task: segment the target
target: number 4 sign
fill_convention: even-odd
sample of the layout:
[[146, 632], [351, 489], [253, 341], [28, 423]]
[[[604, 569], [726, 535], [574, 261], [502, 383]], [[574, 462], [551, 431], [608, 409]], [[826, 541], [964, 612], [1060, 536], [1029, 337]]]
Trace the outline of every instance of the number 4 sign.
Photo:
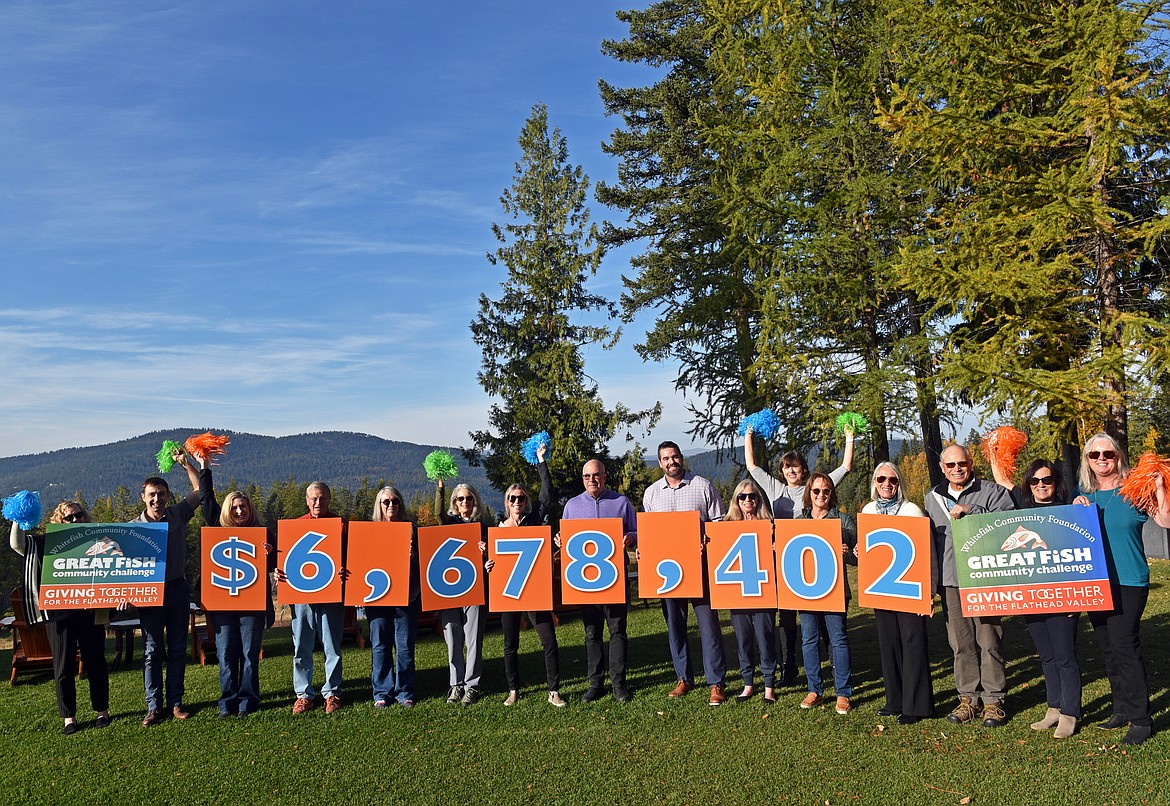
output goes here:
[[768, 520], [710, 522], [706, 527], [708, 571], [711, 607], [718, 609], [774, 609], [777, 605], [777, 590], [772, 542], [773, 522]]

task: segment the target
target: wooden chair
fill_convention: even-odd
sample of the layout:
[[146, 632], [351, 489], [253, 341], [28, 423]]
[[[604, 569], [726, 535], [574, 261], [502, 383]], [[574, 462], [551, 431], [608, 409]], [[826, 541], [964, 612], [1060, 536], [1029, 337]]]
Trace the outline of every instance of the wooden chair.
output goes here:
[[[193, 661], [198, 661], [201, 666], [207, 665], [208, 658], [217, 663], [217, 650], [215, 642], [215, 637], [210, 618], [192, 602], [190, 610], [190, 624], [189, 629], [191, 640], [191, 656]], [[204, 616], [202, 623], [198, 623], [197, 618], [200, 614]]]
[[45, 622], [34, 625], [28, 624], [23, 602], [23, 585], [18, 585], [11, 593], [10, 598], [14, 619], [12, 624], [13, 634], [12, 667], [10, 685], [15, 685], [19, 672], [30, 669], [47, 668], [52, 669], [53, 661]]
[[344, 615], [342, 635], [342, 644], [351, 641], [355, 641], [359, 649], [364, 649], [366, 644], [366, 640], [357, 619], [356, 607], [347, 605], [344, 609]]

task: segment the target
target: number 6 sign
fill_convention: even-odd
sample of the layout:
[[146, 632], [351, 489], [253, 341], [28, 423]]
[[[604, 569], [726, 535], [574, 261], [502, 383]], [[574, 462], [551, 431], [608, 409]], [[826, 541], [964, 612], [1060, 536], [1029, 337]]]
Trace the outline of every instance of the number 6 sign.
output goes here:
[[342, 599], [342, 585], [339, 575], [341, 564], [342, 522], [340, 518], [282, 520], [278, 522], [278, 535], [282, 555], [280, 567], [286, 577], [280, 584], [279, 601], [283, 604], [341, 603]]
[[566, 605], [594, 605], [621, 604], [626, 602], [625, 554], [623, 546], [623, 521], [619, 518], [597, 518], [593, 519], [569, 519], [561, 521], [561, 540], [562, 602]]
[[476, 523], [419, 528], [418, 536], [422, 591], [422, 610], [430, 611], [485, 604], [484, 589], [482, 582], [482, 557], [478, 545], [482, 538], [481, 525]]

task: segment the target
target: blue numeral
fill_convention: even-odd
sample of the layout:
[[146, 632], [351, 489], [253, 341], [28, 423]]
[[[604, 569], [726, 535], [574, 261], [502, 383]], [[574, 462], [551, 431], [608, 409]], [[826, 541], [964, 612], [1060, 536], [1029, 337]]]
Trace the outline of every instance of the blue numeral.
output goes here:
[[760, 566], [760, 562], [757, 539], [755, 533], [744, 533], [739, 536], [715, 569], [715, 584], [740, 584], [743, 597], [761, 597], [763, 593], [763, 586], [769, 579], [769, 572]]
[[[803, 534], [795, 537], [785, 545], [781, 557], [781, 566], [785, 583], [791, 592], [802, 599], [813, 600], [822, 598], [830, 593], [836, 585], [839, 572], [837, 554], [826, 539], [816, 535]], [[803, 557], [805, 552], [811, 552], [813, 556], [813, 580], [805, 582], [803, 571]]]
[[[288, 583], [293, 589], [303, 593], [316, 593], [325, 589], [338, 573], [334, 559], [328, 554], [316, 549], [326, 539], [326, 535], [310, 531], [297, 540], [287, 553], [285, 565], [285, 573]], [[314, 570], [312, 576], [306, 575], [306, 568], [311, 566]]]
[[[454, 538], [448, 538], [438, 549], [428, 563], [426, 574], [428, 585], [435, 594], [444, 598], [457, 598], [470, 592], [478, 582], [478, 570], [473, 562], [456, 554], [467, 542]], [[453, 582], [447, 580], [446, 575], [449, 570], [454, 570], [457, 576]]]
[[657, 575], [662, 579], [663, 583], [656, 591], [656, 595], [664, 595], [676, 589], [683, 582], [683, 570], [680, 564], [676, 560], [670, 559], [664, 559], [657, 564], [656, 571]]
[[495, 544], [496, 555], [513, 554], [518, 555], [518, 559], [503, 590], [503, 596], [508, 598], [519, 599], [522, 595], [536, 563], [543, 541], [538, 538], [518, 538], [514, 539], [498, 539]]
[[884, 528], [875, 531], [865, 536], [866, 552], [875, 546], [888, 546], [894, 551], [891, 565], [869, 586], [865, 589], [866, 593], [898, 598], [922, 600], [922, 584], [903, 579], [914, 563], [916, 556], [915, 545], [909, 536], [902, 532], [894, 529]]
[[[564, 544], [564, 552], [568, 560], [564, 569], [564, 581], [575, 590], [583, 592], [599, 592], [607, 590], [618, 581], [619, 573], [612, 560], [617, 547], [609, 535], [598, 531], [584, 531], [570, 536]], [[597, 578], [591, 580], [584, 575], [587, 568], [597, 568]]]
[[388, 594], [391, 588], [391, 579], [389, 575], [385, 570], [378, 568], [374, 568], [367, 571], [364, 579], [365, 583], [370, 589], [370, 593], [364, 597], [363, 603], [369, 603], [380, 599]]

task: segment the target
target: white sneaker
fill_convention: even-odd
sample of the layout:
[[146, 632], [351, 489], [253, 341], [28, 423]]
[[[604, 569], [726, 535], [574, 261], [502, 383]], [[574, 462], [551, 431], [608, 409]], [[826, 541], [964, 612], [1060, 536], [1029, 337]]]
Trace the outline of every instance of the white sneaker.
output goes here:
[[518, 691], [510, 690], [507, 698], [503, 701], [504, 706], [511, 706], [515, 704], [518, 700], [519, 696]]
[[554, 690], [549, 692], [548, 697], [548, 702], [556, 707], [563, 707], [567, 705], [567, 701], [562, 698], [558, 691]]
[[451, 687], [446, 702], [450, 704], [459, 703], [463, 697], [463, 691], [461, 687], [456, 685]]

